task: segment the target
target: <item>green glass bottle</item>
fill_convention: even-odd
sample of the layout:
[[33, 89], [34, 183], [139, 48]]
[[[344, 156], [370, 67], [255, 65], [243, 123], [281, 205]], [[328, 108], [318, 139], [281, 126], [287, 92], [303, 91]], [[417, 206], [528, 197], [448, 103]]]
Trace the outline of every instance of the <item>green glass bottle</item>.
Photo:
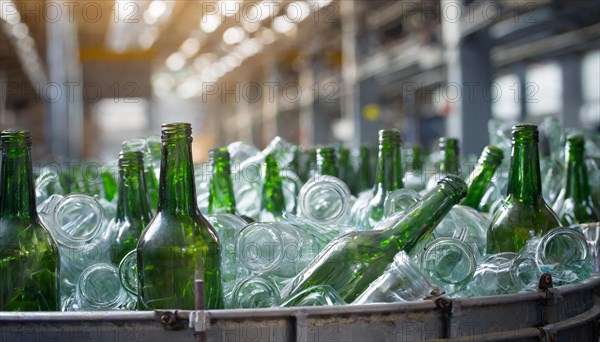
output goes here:
[[542, 192], [538, 148], [538, 131], [535, 125], [520, 124], [513, 127], [512, 134], [512, 156], [508, 182], [507, 195], [501, 206], [494, 215], [492, 223], [488, 231], [487, 240], [487, 253], [512, 252], [518, 253], [526, 243], [529, 238], [542, 235], [552, 228], [561, 226], [560, 222], [556, 215], [549, 207], [542, 196]]
[[212, 176], [209, 183], [209, 194], [208, 211], [210, 215], [227, 213], [230, 214], [236, 214], [236, 205], [231, 176], [230, 157], [229, 153], [226, 147], [211, 149], [209, 152], [209, 162], [212, 169]]
[[340, 295], [344, 301], [351, 302], [359, 295], [377, 278], [384, 273], [385, 267], [394, 260], [394, 255], [403, 250], [409, 253], [417, 243], [432, 232], [442, 219], [449, 211], [466, 193], [466, 184], [458, 176], [450, 175], [440, 181], [435, 189], [425, 195], [422, 201], [411, 209], [407, 214], [399, 213], [395, 214], [386, 220], [386, 228], [374, 231], [357, 231], [346, 234], [330, 242], [312, 262], [282, 290], [281, 294], [284, 301], [292, 297], [303, 290], [316, 285], [331, 285]]
[[320, 176], [328, 176], [339, 177], [339, 172], [337, 164], [337, 160], [335, 150], [333, 147], [321, 147], [316, 150], [316, 160], [317, 174]]
[[423, 162], [422, 147], [418, 145], [414, 145], [411, 147], [412, 155], [411, 165], [413, 173], [414, 172], [421, 172], [423, 167]]
[[113, 226], [116, 230], [112, 232], [111, 241], [111, 262], [118, 266], [126, 254], [135, 249], [144, 228], [148, 225], [152, 218], [145, 185], [143, 154], [140, 152], [121, 152], [119, 160], [119, 176], [118, 193], [116, 215]]
[[350, 155], [350, 151], [347, 147], [343, 146], [339, 146], [337, 149], [338, 163], [338, 169], [339, 177], [343, 182], [347, 184], [351, 190], [354, 186], [353, 184], [355, 180], [354, 170], [351, 163]]
[[29, 132], [8, 130], [0, 134], [2, 157], [2, 163], [0, 171], [0, 311], [55, 311], [59, 309], [58, 291], [59, 253], [57, 245], [48, 230], [41, 224], [36, 211], [35, 195], [31, 157], [31, 137]]
[[394, 145], [394, 160], [395, 166], [394, 173], [395, 171], [394, 185], [394, 189], [398, 189], [404, 187], [403, 179], [404, 175], [402, 163], [402, 156], [401, 137], [399, 131], [397, 134], [397, 139], [395, 139], [393, 143]]
[[378, 222], [383, 219], [385, 199], [389, 192], [398, 189], [402, 187], [402, 176], [398, 174], [400, 166], [398, 162], [400, 155], [400, 133], [396, 130], [381, 130], [379, 133], [379, 148], [376, 181], [371, 199], [367, 205], [365, 212], [365, 216], [361, 221], [364, 229], [370, 229]]
[[150, 146], [154, 143], [150, 140], [139, 138], [135, 139], [131, 139], [127, 140], [122, 143], [122, 151], [127, 152], [133, 152], [138, 151], [142, 153], [143, 157], [144, 171], [143, 169], [147, 194], [150, 208], [154, 214], [158, 205], [158, 181], [153, 162], [151, 147]]
[[459, 142], [457, 138], [442, 137], [439, 141], [439, 145], [442, 155], [442, 160], [440, 164], [440, 172], [443, 174], [451, 174], [460, 175], [460, 161]]
[[195, 279], [203, 279], [205, 288], [205, 308], [210, 309], [218, 309], [223, 307], [223, 299], [220, 270], [220, 247], [216, 232], [209, 222], [199, 212], [196, 199], [194, 173], [191, 149], [191, 125], [187, 123], [171, 123], [162, 125], [162, 152], [159, 187], [159, 203], [157, 213], [142, 234], [137, 246], [138, 270], [139, 283], [138, 288], [139, 307], [145, 309], [174, 308], [191, 310], [195, 308], [194, 283]]
[[475, 168], [468, 177], [467, 180], [468, 187], [467, 196], [462, 200], [460, 204], [479, 210], [480, 208], [480, 203], [497, 168], [502, 162], [504, 155], [502, 150], [495, 146], [490, 146], [485, 147], [481, 155]]
[[600, 221], [600, 214], [598, 208], [595, 207], [591, 196], [591, 191], [588, 180], [588, 173], [584, 155], [584, 139], [582, 135], [578, 134], [572, 134], [567, 137], [565, 149], [565, 157], [566, 173], [564, 189], [564, 201], [561, 207], [557, 213], [562, 221], [563, 224], [570, 225], [577, 223], [583, 223], [596, 222]]
[[265, 157], [265, 177], [262, 192], [262, 210], [272, 214], [276, 218], [281, 218], [283, 213], [285, 212], [285, 202], [283, 194], [282, 179], [281, 180], [279, 165], [274, 157], [270, 154]]
[[111, 203], [117, 194], [118, 190], [118, 186], [117, 182], [114, 177], [113, 172], [113, 168], [106, 164], [101, 170], [101, 176], [100, 174], [104, 196], [104, 198]]
[[353, 194], [357, 195], [362, 192], [371, 188], [372, 183], [371, 182], [372, 176], [370, 158], [370, 151], [367, 145], [361, 145], [359, 148], [359, 156], [358, 166], [356, 174], [356, 180], [354, 184]]

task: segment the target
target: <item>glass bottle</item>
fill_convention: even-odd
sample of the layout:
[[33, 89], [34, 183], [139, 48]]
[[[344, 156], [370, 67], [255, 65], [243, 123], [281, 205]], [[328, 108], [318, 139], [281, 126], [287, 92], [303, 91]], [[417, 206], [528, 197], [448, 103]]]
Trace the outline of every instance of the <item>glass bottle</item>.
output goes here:
[[379, 133], [379, 154], [377, 168], [376, 184], [373, 189], [373, 194], [366, 207], [363, 212], [363, 216], [360, 220], [360, 225], [365, 229], [371, 229], [375, 224], [383, 219], [385, 200], [389, 192], [397, 189], [402, 186], [401, 173], [399, 174], [400, 163], [398, 161], [400, 154], [400, 133], [396, 130], [381, 130]]
[[285, 202], [283, 193], [282, 180], [280, 174], [279, 164], [271, 154], [270, 154], [265, 157], [265, 177], [262, 190], [262, 210], [271, 214], [275, 218], [279, 219], [285, 211]]
[[356, 174], [356, 179], [354, 184], [353, 193], [355, 195], [357, 195], [363, 191], [368, 190], [371, 186], [371, 170], [370, 163], [369, 148], [365, 145], [361, 145], [359, 148], [359, 155], [358, 168]]
[[149, 206], [145, 183], [143, 156], [141, 152], [121, 152], [119, 160], [119, 186], [117, 202], [117, 211], [115, 219], [111, 226], [111, 262], [117, 266], [126, 254], [135, 249], [143, 230], [148, 224], [152, 218], [152, 214]]
[[440, 165], [440, 172], [443, 174], [451, 174], [460, 175], [460, 160], [459, 143], [458, 139], [454, 138], [446, 137], [442, 137], [439, 141], [439, 146], [441, 150], [442, 158]]
[[581, 223], [596, 222], [600, 221], [600, 214], [598, 210], [594, 205], [591, 195], [591, 191], [588, 180], [588, 174], [584, 156], [584, 139], [582, 135], [578, 134], [572, 134], [567, 137], [565, 153], [566, 176], [563, 190], [559, 202], [563, 205], [555, 205], [555, 209], [563, 224], [570, 225], [577, 223]]
[[171, 123], [162, 125], [162, 151], [158, 211], [141, 236], [137, 246], [139, 285], [139, 307], [149, 309], [165, 308], [194, 309], [194, 279], [203, 279], [205, 286], [205, 308], [210, 309], [223, 308], [220, 269], [220, 247], [216, 232], [207, 220], [202, 215], [197, 208], [191, 148], [191, 125], [187, 123]]
[[337, 164], [337, 160], [335, 150], [333, 147], [323, 147], [317, 149], [316, 154], [316, 158], [317, 174], [320, 176], [328, 176], [339, 177], [339, 172]]
[[209, 183], [209, 192], [208, 213], [211, 215], [223, 213], [236, 214], [236, 203], [231, 176], [230, 157], [229, 153], [226, 147], [211, 149], [209, 152], [209, 161], [211, 168], [212, 176]]
[[561, 226], [558, 218], [546, 203], [542, 195], [539, 158], [538, 151], [538, 131], [536, 125], [520, 124], [514, 126], [512, 132], [512, 155], [507, 194], [500, 208], [496, 211], [487, 235], [487, 254], [503, 252], [519, 252], [521, 248], [525, 246], [527, 240], [535, 236], [541, 236], [552, 228]]
[[153, 213], [155, 212], [158, 204], [158, 180], [154, 168], [150, 146], [151, 143], [145, 139], [131, 139], [122, 143], [122, 150], [125, 152], [133, 152], [138, 151], [142, 153], [143, 171], [148, 200], [150, 207]]
[[378, 277], [383, 274], [387, 265], [391, 263], [398, 252], [404, 250], [408, 253], [421, 239], [430, 234], [441, 220], [448, 212], [466, 193], [466, 185], [463, 180], [456, 176], [450, 175], [439, 182], [438, 187], [425, 195], [424, 199], [407, 213], [398, 213], [388, 218], [380, 224], [386, 224], [387, 228], [375, 231], [358, 231], [349, 233], [338, 238], [329, 243], [311, 263], [282, 290], [282, 298], [287, 299], [307, 288], [316, 285], [331, 285], [346, 302], [351, 302], [360, 294]]
[[467, 179], [468, 188], [467, 195], [459, 204], [471, 207], [477, 210], [482, 199], [487, 189], [487, 187], [497, 168], [501, 163], [504, 156], [503, 152], [500, 148], [493, 146], [486, 146], [483, 151], [474, 170], [471, 173]]
[[337, 150], [338, 160], [338, 167], [339, 177], [343, 182], [347, 184], [350, 189], [354, 188], [353, 184], [355, 179], [354, 175], [354, 171], [351, 162], [350, 155], [350, 151], [347, 147], [339, 146]]
[[57, 245], [48, 230], [40, 222], [36, 210], [32, 163], [31, 162], [31, 134], [27, 131], [8, 130], [0, 133], [2, 156], [2, 163], [0, 171], [0, 311], [54, 311], [58, 309], [58, 289], [59, 253]]

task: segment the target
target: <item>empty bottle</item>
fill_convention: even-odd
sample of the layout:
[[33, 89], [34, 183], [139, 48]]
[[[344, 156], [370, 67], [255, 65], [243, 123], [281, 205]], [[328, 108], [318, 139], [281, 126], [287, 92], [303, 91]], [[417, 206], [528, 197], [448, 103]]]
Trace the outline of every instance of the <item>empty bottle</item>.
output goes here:
[[[354, 208], [353, 212], [357, 213], [357, 218], [358, 224], [361, 229], [372, 229], [375, 224], [383, 219], [385, 200], [389, 192], [397, 189], [402, 186], [400, 164], [398, 160], [400, 156], [400, 133], [396, 130], [381, 130], [379, 133], [379, 156], [378, 160], [376, 182], [370, 199], [363, 209]], [[362, 203], [358, 202], [354, 206], [358, 206]]]
[[210, 190], [208, 208], [208, 213], [212, 215], [222, 213], [236, 214], [236, 203], [231, 176], [230, 157], [227, 148], [216, 148], [209, 151], [209, 161], [212, 173], [209, 185]]
[[205, 292], [205, 305], [207, 309], [223, 308], [223, 298], [221, 286], [220, 263], [220, 246], [216, 233], [211, 225], [199, 212], [196, 201], [191, 145], [191, 125], [187, 123], [171, 123], [162, 125], [162, 152], [160, 176], [160, 186], [158, 211], [143, 233], [137, 245], [140, 308], [149, 309], [168, 308], [195, 309], [194, 290], [194, 279], [204, 280]]
[[350, 211], [352, 207], [352, 200], [350, 191], [344, 182], [333, 176], [317, 176], [312, 178], [302, 186], [298, 195], [298, 216], [317, 224], [333, 226], [342, 225], [348, 222], [350, 217]]
[[158, 181], [153, 163], [151, 152], [149, 144], [153, 144], [146, 139], [131, 139], [122, 143], [122, 150], [125, 152], [135, 152], [137, 151], [142, 153], [143, 171], [149, 206], [152, 212], [155, 213], [158, 203]]
[[0, 311], [58, 311], [58, 287], [59, 253], [57, 245], [47, 228], [41, 224], [36, 211], [35, 195], [31, 157], [31, 134], [27, 131], [8, 130], [0, 133], [0, 140], [2, 153], [0, 175]]
[[109, 229], [111, 229], [111, 262], [117, 266], [126, 254], [135, 249], [143, 230], [148, 224], [152, 218], [152, 214], [149, 206], [145, 183], [143, 156], [141, 152], [121, 152], [119, 160], [119, 188], [117, 202], [117, 209], [116, 218], [112, 221]]
[[392, 262], [395, 255], [402, 250], [409, 252], [422, 238], [430, 234], [439, 222], [448, 212], [466, 193], [466, 184], [458, 177], [450, 175], [440, 181], [438, 187], [427, 194], [421, 202], [405, 214], [398, 213], [386, 219], [389, 228], [376, 231], [360, 231], [348, 233], [330, 242], [312, 262], [290, 283], [282, 291], [282, 298], [289, 298], [312, 285], [331, 285], [346, 302], [351, 302], [367, 288], [371, 282], [384, 273], [385, 267]]
[[[268, 213], [268, 217], [270, 221], [281, 218], [283, 213], [286, 211], [286, 205], [283, 192], [282, 181], [280, 174], [279, 164], [272, 155], [267, 155], [265, 158], [265, 177], [262, 190], [262, 213]], [[265, 220], [264, 217], [261, 219]]]
[[408, 301], [421, 300], [431, 295], [440, 293], [439, 289], [434, 285], [432, 280], [425, 274], [421, 270], [417, 264], [413, 263], [409, 256], [403, 250], [394, 257], [393, 262], [388, 265], [382, 275], [370, 284], [368, 288], [357, 297], [352, 303], [353, 304], [383, 303], [402, 302]]
[[513, 145], [508, 187], [506, 198], [495, 214], [487, 235], [487, 253], [492, 254], [502, 252], [519, 252], [529, 238], [543, 235], [552, 228], [560, 226], [559, 219], [546, 203], [542, 195], [539, 158], [538, 151], [538, 131], [535, 125], [520, 124], [513, 127]]
[[441, 159], [439, 162], [439, 174], [433, 175], [429, 180], [426, 187], [429, 190], [435, 187], [438, 180], [449, 174], [460, 175], [461, 172], [460, 167], [460, 159], [459, 142], [457, 138], [441, 137], [439, 140], [440, 155]]
[[266, 308], [279, 306], [280, 302], [280, 294], [276, 283], [266, 276], [251, 276], [237, 281], [231, 292], [231, 308]]
[[591, 190], [588, 180], [588, 173], [584, 156], [584, 139], [582, 135], [578, 134], [572, 134], [567, 137], [565, 153], [566, 175], [564, 183], [564, 187], [561, 191], [559, 198], [555, 203], [554, 208], [563, 224], [568, 225], [579, 223], [597, 222], [600, 221], [600, 213], [594, 204], [591, 195]]
[[358, 152], [358, 163], [356, 174], [356, 179], [354, 183], [354, 187], [351, 192], [358, 197], [358, 194], [371, 188], [372, 184], [371, 180], [372, 176], [370, 160], [370, 152], [369, 148], [365, 145], [360, 145]]
[[501, 164], [504, 155], [500, 148], [493, 146], [486, 146], [483, 151], [475, 168], [468, 177], [467, 180], [468, 187], [467, 196], [462, 200], [460, 204], [476, 209], [479, 209], [481, 201], [486, 192], [487, 187], [495, 172], [497, 167]]
[[321, 147], [316, 150], [316, 165], [317, 175], [322, 176], [330, 176], [338, 178], [339, 174], [335, 149], [332, 147]]

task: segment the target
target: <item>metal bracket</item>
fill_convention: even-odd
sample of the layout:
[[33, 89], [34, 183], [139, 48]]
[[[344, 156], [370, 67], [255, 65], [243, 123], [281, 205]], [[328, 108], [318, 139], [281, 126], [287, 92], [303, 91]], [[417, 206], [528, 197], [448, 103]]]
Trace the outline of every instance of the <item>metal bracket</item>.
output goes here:
[[436, 306], [436, 310], [441, 311], [443, 320], [444, 320], [444, 325], [443, 338], [448, 338], [451, 332], [452, 314], [453, 300], [443, 297], [439, 297], [433, 300]]
[[[551, 305], [562, 299], [562, 295], [558, 289], [553, 287], [553, 280], [550, 273], [544, 273], [540, 278], [538, 285], [538, 292], [540, 295], [538, 302], [541, 308], [541, 315], [542, 319], [541, 326], [552, 327], [554, 323], [559, 319], [556, 316], [555, 310], [552, 310]], [[541, 329], [543, 341], [555, 341], [558, 337], [558, 332], [554, 329]]]
[[296, 342], [304, 342], [308, 341], [308, 328], [307, 315], [305, 311], [301, 310], [302, 311], [298, 311], [295, 315], [296, 323]]
[[161, 311], [157, 310], [156, 313], [162, 325], [165, 330], [179, 330], [184, 329], [184, 325], [182, 321], [178, 319], [177, 310], [173, 312], [169, 311]]

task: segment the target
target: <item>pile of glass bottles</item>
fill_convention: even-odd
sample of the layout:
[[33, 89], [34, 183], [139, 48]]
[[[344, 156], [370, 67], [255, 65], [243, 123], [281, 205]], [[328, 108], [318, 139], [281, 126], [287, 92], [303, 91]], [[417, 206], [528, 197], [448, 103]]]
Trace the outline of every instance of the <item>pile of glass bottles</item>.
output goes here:
[[[263, 150], [241, 142], [210, 150], [208, 163], [193, 164], [190, 123], [163, 124], [161, 135], [125, 141], [117, 161], [96, 168], [84, 163], [63, 170], [47, 166], [34, 171], [30, 159], [31, 137], [26, 131], [5, 131], [1, 133], [2, 157], [0, 184], [0, 310], [48, 311], [195, 309], [195, 298], [202, 295], [207, 309], [360, 304], [419, 300], [437, 296], [466, 297], [534, 291], [542, 273], [550, 273], [556, 285], [578, 283], [598, 271], [596, 244], [600, 227], [600, 178], [598, 136], [585, 132], [566, 132], [562, 137], [557, 122], [549, 120], [540, 127], [522, 124], [509, 127], [490, 121], [490, 143], [477, 159], [467, 156], [462, 162], [458, 139], [441, 137], [440, 150], [426, 157], [418, 146], [403, 147], [398, 130], [380, 130], [377, 149], [364, 145], [354, 150], [341, 146], [317, 146], [306, 150], [277, 137]], [[538, 147], [547, 145], [552, 153], [540, 158]]]

